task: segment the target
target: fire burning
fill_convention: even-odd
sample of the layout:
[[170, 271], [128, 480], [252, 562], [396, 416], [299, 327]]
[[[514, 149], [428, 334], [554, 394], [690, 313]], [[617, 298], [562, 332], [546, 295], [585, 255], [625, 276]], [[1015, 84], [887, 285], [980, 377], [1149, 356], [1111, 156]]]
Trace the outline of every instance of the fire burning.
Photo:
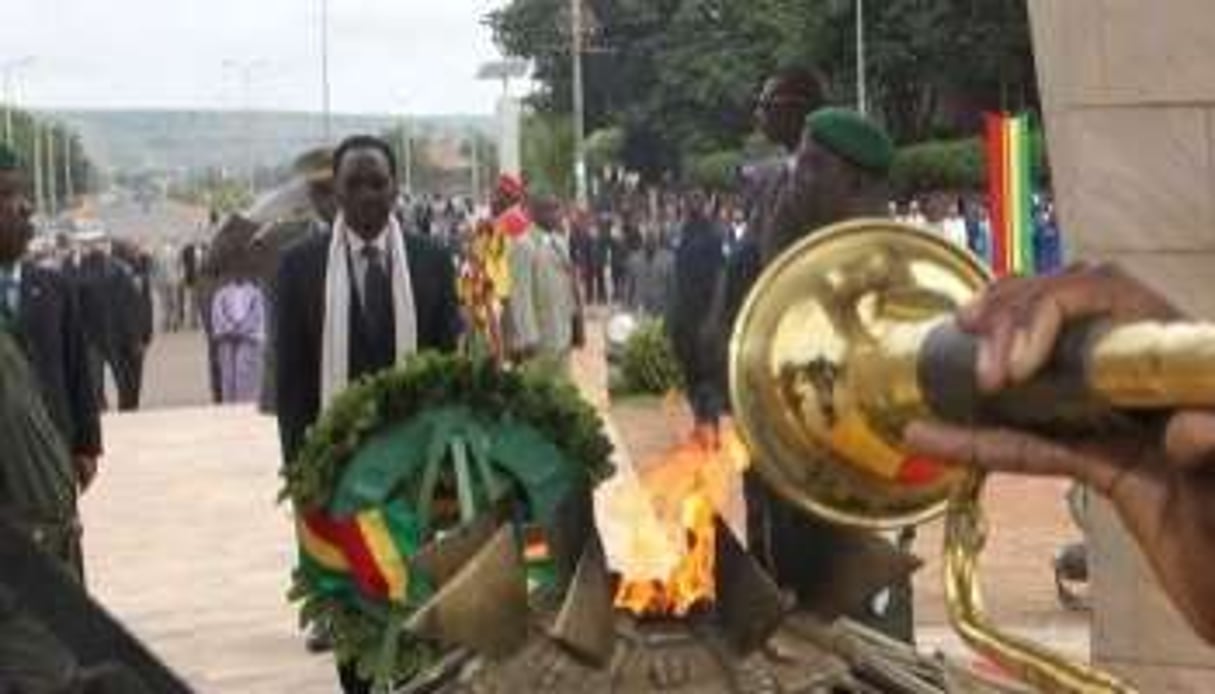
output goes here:
[[615, 599], [616, 607], [637, 615], [685, 617], [699, 606], [711, 605], [716, 600], [716, 521], [719, 516], [742, 537], [746, 523], [741, 493], [741, 473], [748, 463], [745, 448], [729, 424], [717, 432], [698, 431], [687, 441], [630, 473], [635, 477], [620, 486], [611, 500], [619, 513], [613, 513], [610, 521], [617, 529], [626, 546], [617, 548], [626, 558], [615, 567], [622, 572]]

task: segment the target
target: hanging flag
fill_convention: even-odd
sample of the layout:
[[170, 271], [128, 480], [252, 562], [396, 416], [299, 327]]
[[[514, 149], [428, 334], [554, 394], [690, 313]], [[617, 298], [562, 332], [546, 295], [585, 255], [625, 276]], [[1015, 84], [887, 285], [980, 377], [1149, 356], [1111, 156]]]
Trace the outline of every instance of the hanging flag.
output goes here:
[[1029, 120], [1027, 115], [987, 114], [985, 118], [991, 231], [991, 264], [993, 272], [1000, 277], [1011, 275], [1030, 275], [1034, 273], [1034, 228], [1032, 194], [1032, 158], [1030, 150]]

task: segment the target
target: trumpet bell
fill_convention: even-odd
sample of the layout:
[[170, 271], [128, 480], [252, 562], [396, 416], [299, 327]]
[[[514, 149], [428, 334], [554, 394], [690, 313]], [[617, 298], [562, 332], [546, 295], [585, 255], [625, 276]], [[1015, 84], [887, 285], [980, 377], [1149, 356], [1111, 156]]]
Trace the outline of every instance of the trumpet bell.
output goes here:
[[753, 465], [765, 482], [787, 500], [826, 520], [855, 527], [886, 529], [917, 524], [942, 514], [964, 473], [905, 454], [901, 446], [902, 428], [924, 411], [913, 360], [868, 359], [879, 344], [887, 354], [905, 340], [909, 349], [921, 327], [971, 300], [991, 278], [986, 268], [973, 255], [924, 230], [885, 219], [864, 219], [828, 227], [799, 242], [770, 265], [753, 288], [736, 321], [730, 349], [730, 389], [739, 430], [753, 455]]

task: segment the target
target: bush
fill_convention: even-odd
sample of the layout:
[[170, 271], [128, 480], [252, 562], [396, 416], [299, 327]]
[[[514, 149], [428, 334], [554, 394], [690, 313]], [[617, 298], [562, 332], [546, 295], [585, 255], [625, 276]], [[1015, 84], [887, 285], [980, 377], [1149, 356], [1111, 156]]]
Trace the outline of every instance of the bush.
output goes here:
[[625, 345], [620, 372], [620, 380], [612, 390], [618, 395], [662, 395], [682, 387], [682, 374], [662, 320], [647, 320], [638, 327]]
[[[907, 146], [899, 150], [893, 163], [890, 176], [892, 192], [901, 196], [930, 191], [947, 190], [979, 190], [987, 187], [987, 168], [986, 145], [981, 136], [961, 139], [932, 141]], [[1045, 144], [1041, 131], [1033, 131], [1030, 136], [1030, 149], [1033, 162], [1035, 183], [1041, 186], [1048, 178]]]
[[897, 154], [892, 166], [890, 180], [895, 193], [901, 195], [913, 194], [921, 191], [981, 189], [986, 183], [986, 158], [982, 141], [979, 137], [961, 140], [929, 142], [903, 147]]
[[702, 155], [691, 157], [687, 164], [687, 178], [693, 185], [711, 190], [730, 190], [736, 188], [739, 182], [739, 170], [745, 160], [742, 151], [730, 149], [718, 151]]
[[619, 163], [623, 152], [625, 135], [623, 129], [616, 127], [597, 130], [587, 137], [584, 147], [585, 153], [589, 166], [594, 170]]

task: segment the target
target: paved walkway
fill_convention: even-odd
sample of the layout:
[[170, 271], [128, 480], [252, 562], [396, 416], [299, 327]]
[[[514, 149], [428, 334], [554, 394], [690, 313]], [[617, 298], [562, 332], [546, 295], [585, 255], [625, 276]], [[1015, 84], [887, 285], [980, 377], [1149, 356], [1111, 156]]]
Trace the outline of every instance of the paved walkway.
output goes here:
[[329, 658], [306, 655], [295, 622], [295, 612], [284, 597], [293, 558], [293, 536], [287, 510], [276, 504], [278, 445], [273, 420], [256, 415], [249, 407], [168, 410], [110, 417], [105, 423], [109, 451], [97, 485], [82, 503], [86, 528], [85, 547], [90, 586], [98, 597], [200, 692], [329, 694], [336, 690]]

